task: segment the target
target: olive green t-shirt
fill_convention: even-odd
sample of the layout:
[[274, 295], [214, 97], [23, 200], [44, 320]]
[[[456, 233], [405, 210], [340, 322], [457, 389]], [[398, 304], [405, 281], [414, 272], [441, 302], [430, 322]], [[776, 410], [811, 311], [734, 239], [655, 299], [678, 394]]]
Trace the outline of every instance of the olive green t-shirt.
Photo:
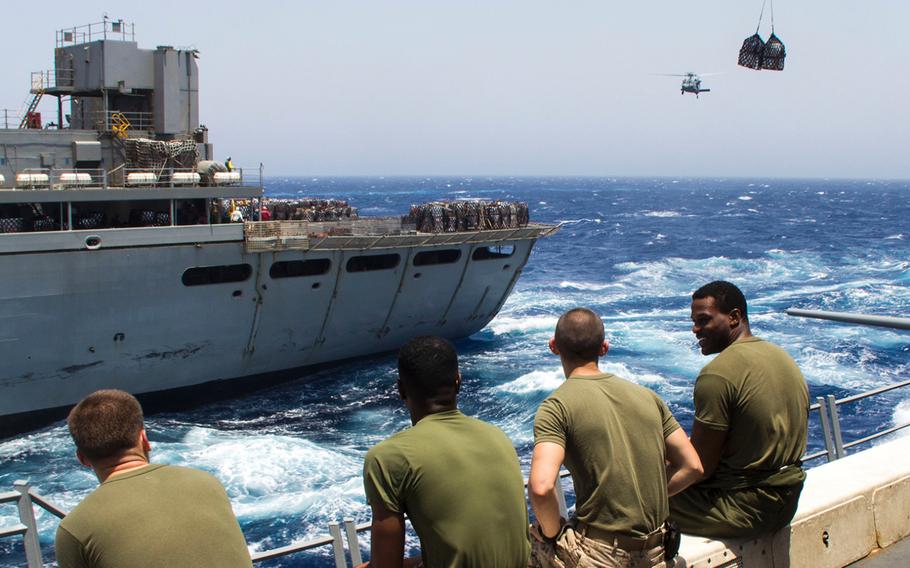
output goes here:
[[526, 567], [529, 559], [528, 519], [523, 480], [516, 452], [507, 436], [496, 427], [453, 410], [426, 416], [415, 425], [386, 439], [369, 450], [364, 463], [364, 486], [369, 504], [379, 504], [389, 511], [407, 515], [420, 539], [426, 567], [501, 568]]
[[148, 465], [110, 477], [61, 521], [56, 534], [56, 558], [60, 568], [88, 567], [97, 568], [201, 568], [250, 568], [252, 564], [246, 543], [222, 484], [208, 473], [183, 467], [160, 465]]
[[572, 477], [576, 495], [576, 516], [578, 520], [604, 530], [638, 536], [647, 534], [660, 527], [668, 515], [667, 479], [665, 466], [666, 440], [679, 426], [665, 402], [652, 391], [611, 374], [601, 374], [590, 376], [571, 376], [541, 404], [534, 421], [535, 443], [553, 442], [565, 448], [565, 465]]
[[736, 342], [724, 349], [716, 358], [703, 368], [696, 381], [694, 389], [695, 419], [709, 429], [728, 432], [720, 461], [712, 477], [702, 482], [700, 486], [732, 489], [754, 486], [783, 486], [800, 484], [806, 476], [798, 465], [806, 447], [808, 411], [808, 388], [802, 373], [792, 358], [782, 349], [755, 336]]

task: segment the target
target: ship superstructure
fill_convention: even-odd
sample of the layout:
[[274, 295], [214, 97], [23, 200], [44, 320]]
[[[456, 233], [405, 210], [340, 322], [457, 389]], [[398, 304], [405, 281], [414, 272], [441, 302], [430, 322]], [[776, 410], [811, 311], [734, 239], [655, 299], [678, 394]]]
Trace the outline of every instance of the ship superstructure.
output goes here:
[[[395, 348], [422, 333], [462, 338], [481, 329], [496, 315], [517, 280], [536, 240], [557, 230], [552, 226], [504, 220], [497, 214], [465, 224], [441, 223], [439, 232], [420, 231], [407, 217], [359, 218], [354, 214], [314, 222], [308, 218], [259, 221], [263, 205], [262, 169], [217, 162], [205, 128], [199, 125], [197, 52], [160, 46], [153, 50], [139, 49], [130, 24], [106, 19], [102, 23], [58, 31], [54, 70], [32, 74], [32, 102], [20, 122], [0, 130], [0, 358], [0, 435], [8, 435], [59, 415], [84, 395], [100, 388], [122, 388], [153, 402], [183, 396], [175, 388], [215, 393], [235, 379], [252, 386], [299, 375], [301, 368]], [[45, 125], [35, 111], [42, 96], [57, 98], [57, 120]]]

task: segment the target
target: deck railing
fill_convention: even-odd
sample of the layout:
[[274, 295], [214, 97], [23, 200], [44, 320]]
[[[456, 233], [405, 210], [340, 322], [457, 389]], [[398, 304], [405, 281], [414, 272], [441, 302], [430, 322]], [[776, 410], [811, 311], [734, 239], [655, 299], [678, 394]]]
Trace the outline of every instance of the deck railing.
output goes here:
[[[369, 530], [370, 522], [355, 524], [352, 519], [345, 518], [340, 522], [328, 522], [328, 536], [257, 552], [250, 554], [254, 563], [330, 546], [336, 568], [360, 565], [362, 559], [358, 534]], [[32, 490], [27, 481], [15, 481], [13, 491], [0, 494], [0, 504], [16, 502], [20, 523], [6, 527], [0, 527], [0, 538], [22, 536], [28, 568], [39, 568], [43, 566], [34, 507], [36, 505], [62, 520], [66, 512]], [[910, 423], [899, 425], [844, 444], [841, 437], [840, 420], [837, 407], [910, 385], [910, 380], [839, 399], [835, 399], [832, 395], [817, 398], [818, 402], [810, 407], [810, 411], [819, 411], [825, 439], [825, 450], [804, 456], [803, 462], [826, 456], [831, 461], [844, 457], [847, 449], [869, 442], [908, 427]], [[568, 516], [562, 481], [556, 485], [561, 516]], [[568, 471], [561, 471], [560, 480], [569, 476]]]
[[31, 87], [30, 91], [32, 94], [58, 88], [74, 87], [74, 71], [70, 69], [59, 68], [55, 69], [39, 71], [35, 71], [31, 73]]
[[154, 129], [154, 115], [152, 112], [138, 111], [128, 111], [103, 110], [97, 111], [93, 114], [93, 126], [95, 130], [107, 132], [117, 132], [124, 133], [130, 130], [150, 130]]
[[61, 29], [56, 32], [56, 48], [86, 43], [97, 40], [104, 40], [135, 41], [134, 24], [125, 22], [121, 20], [113, 20], [105, 16], [102, 22], [97, 22], [84, 25]]
[[[843, 398], [838, 400], [832, 395], [817, 398], [817, 404], [811, 405], [810, 410], [819, 412], [823, 435], [825, 450], [804, 456], [803, 462], [826, 456], [829, 462], [845, 457], [849, 448], [857, 446], [896, 432], [910, 426], [910, 422], [897, 425], [845, 444], [842, 437], [838, 406], [852, 403], [910, 385], [910, 381], [905, 381]], [[790, 308], [785, 311], [789, 316], [818, 319], [850, 324], [905, 330], [910, 330], [910, 318], [817, 310]]]
[[29, 168], [18, 171], [12, 178], [0, 177], [0, 189], [13, 190], [65, 190], [125, 188], [129, 189], [190, 187], [203, 185], [225, 187], [256, 187], [263, 188], [263, 169], [261, 165], [257, 168], [235, 168], [230, 172], [216, 172], [209, 178], [197, 174], [196, 170], [188, 168], [127, 168], [119, 167], [109, 171], [98, 168]]
[[829, 462], [845, 457], [848, 449], [891, 434], [906, 428], [910, 427], [910, 422], [902, 423], [847, 443], [843, 441], [838, 407], [904, 387], [910, 386], [910, 380], [838, 399], [831, 395], [817, 397], [817, 403], [810, 406], [810, 411], [818, 411], [822, 427], [825, 449], [802, 457], [804, 462], [823, 457]]

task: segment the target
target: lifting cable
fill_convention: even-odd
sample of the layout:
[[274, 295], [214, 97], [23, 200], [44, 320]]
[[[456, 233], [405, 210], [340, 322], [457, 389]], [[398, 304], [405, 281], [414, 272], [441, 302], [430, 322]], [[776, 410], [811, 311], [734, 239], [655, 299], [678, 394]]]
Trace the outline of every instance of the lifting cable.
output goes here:
[[[763, 0], [762, 9], [761, 7], [760, 15], [756, 29], [756, 34], [759, 34], [761, 24], [763, 20], [763, 15], [765, 10], [765, 6], [769, 4], [769, 0]], [[774, 35], [774, 19], [773, 4], [773, 0], [770, 0], [770, 13], [771, 35]]]

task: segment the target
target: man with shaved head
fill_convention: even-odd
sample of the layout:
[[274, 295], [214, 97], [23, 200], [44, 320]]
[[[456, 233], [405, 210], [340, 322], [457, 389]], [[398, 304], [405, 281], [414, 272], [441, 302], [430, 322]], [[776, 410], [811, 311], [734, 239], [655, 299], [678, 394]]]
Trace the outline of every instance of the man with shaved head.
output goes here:
[[[529, 482], [529, 496], [538, 523], [532, 529], [532, 566], [553, 567], [589, 566], [651, 568], [664, 566], [665, 522], [669, 514], [668, 496], [680, 492], [702, 474], [697, 454], [667, 406], [653, 391], [598, 369], [598, 359], [608, 351], [602, 319], [589, 309], [576, 308], [560, 316], [549, 349], [560, 358], [566, 381], [541, 404], [534, 421], [535, 444]], [[559, 470], [564, 463], [572, 476], [576, 495], [576, 515], [568, 521], [560, 518], [556, 488]]]

